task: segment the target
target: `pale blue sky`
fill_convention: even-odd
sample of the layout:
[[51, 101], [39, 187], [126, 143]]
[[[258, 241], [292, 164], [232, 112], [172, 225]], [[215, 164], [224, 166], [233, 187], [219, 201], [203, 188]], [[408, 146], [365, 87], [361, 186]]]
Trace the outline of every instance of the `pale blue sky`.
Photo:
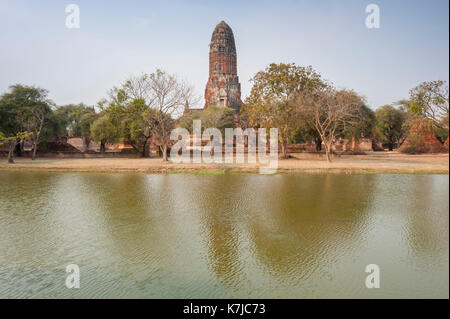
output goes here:
[[[105, 1], [38, 1], [0, 0], [0, 93], [5, 92], [10, 84], [38, 85], [51, 91], [49, 96], [58, 104], [79, 103], [96, 104], [112, 86], [120, 84], [130, 75], [154, 71], [157, 67], [175, 73], [195, 86], [197, 94], [203, 96], [208, 74], [208, 44], [215, 25], [224, 19], [231, 27], [235, 36], [238, 58], [238, 73], [242, 87], [242, 99], [247, 96], [251, 87], [248, 79], [272, 62], [294, 62], [299, 65], [310, 65], [338, 87], [352, 88], [366, 97], [369, 105], [373, 108], [407, 97], [409, 89], [424, 81], [449, 78], [449, 5], [447, 0], [416, 1], [406, 0], [374, 1], [343, 0], [339, 1]], [[366, 29], [365, 24], [365, 8], [370, 2], [380, 6], [381, 29]], [[65, 25], [65, 6], [71, 3], [79, 4], [81, 29], [67, 29]]]

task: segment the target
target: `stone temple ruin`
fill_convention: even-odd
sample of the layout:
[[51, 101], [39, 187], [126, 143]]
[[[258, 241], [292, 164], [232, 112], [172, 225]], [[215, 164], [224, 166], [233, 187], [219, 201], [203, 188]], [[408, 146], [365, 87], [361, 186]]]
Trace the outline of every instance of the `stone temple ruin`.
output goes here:
[[215, 28], [211, 38], [209, 56], [209, 76], [205, 91], [205, 109], [210, 106], [227, 107], [232, 108], [239, 111], [242, 104], [241, 97], [241, 89], [237, 73], [237, 59], [235, 42], [232, 30], [223, 20]]
[[407, 137], [398, 150], [401, 152], [408, 153], [431, 153], [448, 152], [448, 138], [444, 144], [439, 141], [436, 136], [433, 130], [432, 123], [430, 120], [422, 119], [417, 119], [414, 123], [410, 129]]

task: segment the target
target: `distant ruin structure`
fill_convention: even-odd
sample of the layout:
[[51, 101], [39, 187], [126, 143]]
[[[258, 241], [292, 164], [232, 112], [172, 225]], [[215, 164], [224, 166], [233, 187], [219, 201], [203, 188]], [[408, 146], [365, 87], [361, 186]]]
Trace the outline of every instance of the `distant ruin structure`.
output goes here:
[[409, 131], [408, 136], [398, 150], [405, 153], [433, 153], [446, 152], [448, 148], [448, 141], [446, 150], [445, 144], [441, 143], [437, 138], [433, 130], [433, 126], [431, 121], [426, 119], [417, 119], [412, 126]]

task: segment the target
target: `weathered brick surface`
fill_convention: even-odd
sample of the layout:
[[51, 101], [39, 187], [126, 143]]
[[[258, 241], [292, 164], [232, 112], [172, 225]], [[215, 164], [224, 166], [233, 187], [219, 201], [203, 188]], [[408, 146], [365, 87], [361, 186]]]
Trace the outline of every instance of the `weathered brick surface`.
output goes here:
[[[407, 152], [413, 145], [418, 152], [427, 153], [438, 153], [444, 151], [445, 153], [445, 147], [436, 137], [433, 130], [431, 121], [424, 119], [418, 119], [412, 126], [409, 132], [408, 136], [399, 149], [402, 152]], [[414, 145], [419, 142], [423, 143], [420, 145]], [[415, 138], [419, 138], [418, 140], [414, 141]]]
[[448, 153], [449, 151], [449, 137], [448, 137], [445, 142], [442, 149], [442, 152]]
[[233, 32], [229, 26], [223, 20], [214, 29], [211, 39], [209, 57], [209, 76], [205, 91], [205, 109], [210, 106], [218, 106], [229, 107], [239, 111], [241, 105], [241, 89], [237, 73], [236, 50]]

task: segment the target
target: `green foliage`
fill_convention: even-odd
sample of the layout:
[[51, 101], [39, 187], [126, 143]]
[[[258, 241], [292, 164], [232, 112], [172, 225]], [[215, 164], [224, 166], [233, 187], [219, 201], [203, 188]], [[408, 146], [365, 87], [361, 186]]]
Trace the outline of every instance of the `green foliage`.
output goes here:
[[149, 108], [143, 113], [144, 121], [146, 128], [154, 138], [154, 142], [158, 145], [161, 146], [165, 144], [170, 133], [175, 127], [175, 122], [170, 115], [155, 109]]
[[50, 102], [47, 98], [48, 91], [44, 89], [31, 86], [26, 86], [18, 84], [9, 87], [10, 91], [4, 94], [0, 98], [0, 143], [9, 143], [8, 161], [13, 164], [14, 149], [18, 142], [26, 138], [30, 139], [33, 145], [33, 152], [32, 159], [35, 159], [35, 157], [41, 134], [45, 127], [46, 122], [51, 113]]
[[298, 110], [295, 103], [295, 98], [298, 93], [319, 88], [325, 86], [320, 75], [309, 66], [305, 67], [298, 66], [293, 63], [287, 64], [282, 63], [278, 64], [272, 63], [263, 71], [258, 72], [251, 81], [253, 85], [249, 96], [241, 109], [241, 113], [248, 123], [249, 126], [270, 128], [274, 127], [279, 129], [279, 139], [282, 145], [284, 156], [286, 156], [286, 145], [298, 127], [300, 122]]
[[202, 125], [202, 129], [211, 127], [218, 128], [224, 134], [225, 128], [233, 128], [234, 124], [235, 110], [225, 107], [219, 107], [211, 106], [204, 110], [194, 110], [191, 115], [180, 118], [178, 125], [181, 127], [188, 129], [188, 131], [192, 133], [193, 127], [193, 120], [201, 120]]
[[232, 128], [234, 125], [234, 121], [235, 111], [232, 109], [224, 107], [220, 107], [210, 106], [200, 114], [200, 118], [202, 121], [202, 126], [206, 128], [211, 127], [217, 128], [222, 131], [226, 128]]
[[[51, 113], [50, 102], [47, 98], [48, 91], [44, 89], [31, 86], [17, 85], [10, 86], [10, 91], [2, 95], [0, 99], [0, 129], [4, 137], [11, 137], [18, 136], [23, 132], [29, 132], [32, 139], [37, 140], [44, 127], [44, 125]], [[22, 135], [20, 138], [24, 138]]]
[[14, 85], [9, 87], [10, 91], [4, 94], [0, 97], [0, 130], [4, 136], [14, 136], [26, 130], [27, 122], [32, 120], [32, 110], [35, 108], [49, 108], [46, 101], [47, 93], [44, 89], [19, 85]]
[[288, 125], [294, 111], [293, 100], [298, 92], [313, 89], [324, 85], [320, 75], [314, 71], [311, 67], [305, 67], [297, 66], [293, 63], [287, 64], [282, 63], [278, 64], [272, 63], [263, 71], [258, 72], [251, 80], [253, 84], [249, 97], [247, 98], [241, 111], [247, 115], [251, 126], [280, 127], [278, 124]]
[[178, 125], [179, 127], [187, 129], [192, 135], [193, 131], [193, 121], [195, 120], [199, 120], [201, 119], [201, 115], [204, 110], [200, 109], [201, 110], [191, 110], [191, 114], [182, 116], [178, 121]]
[[445, 129], [448, 133], [449, 123], [449, 89], [446, 81], [438, 80], [434, 81], [424, 82], [410, 90], [410, 102], [409, 100], [410, 111], [416, 114], [427, 118], [433, 121], [436, 126]]
[[24, 131], [26, 132], [20, 132], [15, 135], [11, 136], [5, 136], [1, 131], [0, 134], [0, 146], [10, 142], [26, 138], [28, 138], [31, 134], [32, 133]]
[[372, 137], [373, 133], [376, 123], [376, 119], [375, 112], [365, 105], [362, 105], [360, 109], [360, 113], [358, 117], [348, 125], [342, 125], [339, 136], [347, 139], [351, 139], [353, 138], [357, 140], [363, 137]]
[[376, 125], [375, 127], [377, 135], [381, 138], [384, 143], [388, 144], [390, 150], [400, 143], [399, 142], [405, 133], [404, 129], [405, 115], [401, 110], [397, 109], [390, 105], [386, 105], [376, 110], [375, 114], [376, 120]]
[[117, 135], [117, 128], [113, 124], [108, 114], [104, 112], [104, 114], [100, 116], [94, 121], [90, 127], [90, 138], [95, 141], [100, 143], [100, 151], [105, 153], [105, 143], [109, 141], [110, 142], [114, 141], [114, 140]]
[[[121, 88], [114, 88], [111, 93], [111, 99], [107, 106], [102, 105], [107, 118], [102, 119], [103, 127], [106, 131], [112, 134], [109, 139], [119, 138], [128, 142], [136, 151], [141, 152], [143, 156], [147, 156], [146, 149], [148, 141], [152, 135], [149, 128], [146, 124], [145, 119], [145, 113], [149, 108], [144, 99], [142, 98], [133, 98], [124, 90], [130, 85], [127, 83]], [[107, 125], [105, 121], [109, 122]], [[100, 132], [96, 132], [95, 135]], [[96, 138], [99, 140], [97, 135]]]
[[96, 142], [100, 142], [113, 141], [116, 134], [116, 127], [114, 126], [109, 118], [109, 116], [105, 114], [97, 119], [93, 122], [90, 128], [90, 138]]
[[446, 141], [449, 136], [449, 131], [447, 129], [440, 127], [435, 126], [433, 131], [434, 131], [435, 136], [443, 143]]
[[420, 154], [425, 152], [424, 147], [424, 138], [423, 136], [419, 134], [414, 132], [415, 133], [411, 133], [408, 137], [408, 146], [404, 149], [402, 151], [403, 153], [412, 154]]
[[96, 119], [96, 115], [94, 107], [90, 107], [81, 103], [77, 105], [71, 104], [58, 107], [54, 112], [54, 116], [52, 120], [54, 125], [55, 133], [59, 136], [89, 136], [90, 126], [95, 119]]
[[150, 137], [151, 133], [146, 125], [144, 118], [144, 112], [150, 108], [144, 103], [146, 102], [142, 99], [134, 99], [123, 105], [120, 111], [121, 123], [119, 127], [119, 132], [122, 138], [131, 140], [135, 140], [139, 145], [139, 140], [142, 138]]
[[136, 150], [140, 145], [144, 155], [148, 141], [152, 137], [163, 150], [163, 154], [164, 160], [167, 160], [167, 152], [170, 139], [170, 134], [174, 124], [174, 118], [179, 115], [187, 101], [189, 101], [191, 93], [191, 88], [174, 76], [166, 73], [157, 69], [155, 73], [146, 74], [136, 77], [132, 77], [119, 87], [114, 87], [110, 94], [110, 102], [102, 102], [102, 107], [111, 114], [111, 118], [114, 124], [120, 127], [118, 131], [121, 137], [130, 141]]

